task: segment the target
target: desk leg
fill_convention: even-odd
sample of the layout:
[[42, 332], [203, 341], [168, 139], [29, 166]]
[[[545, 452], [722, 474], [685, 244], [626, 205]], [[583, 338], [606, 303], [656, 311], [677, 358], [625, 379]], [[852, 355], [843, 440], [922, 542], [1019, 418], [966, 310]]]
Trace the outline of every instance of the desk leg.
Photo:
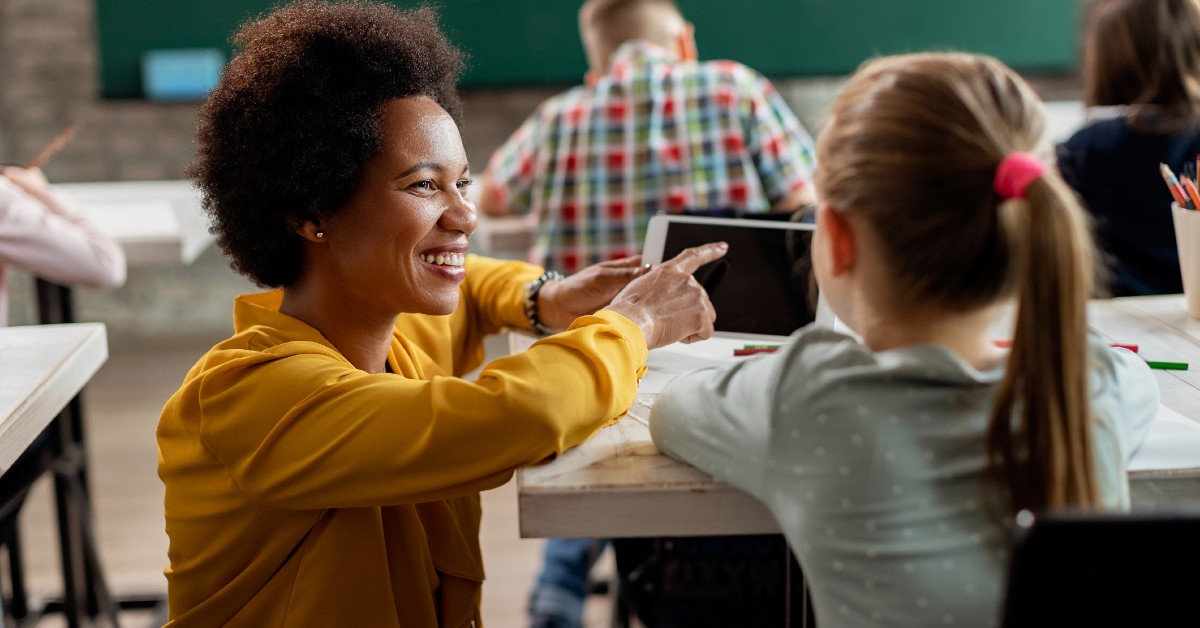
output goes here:
[[[90, 530], [90, 502], [81, 397], [77, 394], [56, 419], [58, 430], [60, 461], [55, 467], [54, 482], [59, 527], [64, 593], [64, 613], [70, 628], [79, 626], [83, 616], [95, 617], [99, 609], [100, 600], [107, 597], [107, 590], [99, 591], [97, 585], [103, 588], [103, 579], [99, 571], [98, 560], [89, 560], [89, 555], [97, 552], [87, 535]], [[71, 288], [38, 278], [35, 283], [39, 323], [44, 324], [75, 323], [73, 296]]]
[[[137, 609], [156, 608], [165, 613], [165, 600], [156, 595], [122, 597], [118, 602], [112, 597], [104, 579], [92, 524], [86, 442], [81, 397], [75, 396], [57, 419], [60, 459], [55, 466], [55, 488], [62, 558], [64, 597], [61, 606], [50, 602], [43, 611], [62, 610], [71, 628], [80, 626], [84, 617], [95, 618], [102, 610], [113, 626], [117, 626], [117, 609]], [[73, 294], [70, 288], [37, 278], [36, 288], [39, 322], [43, 324], [75, 323]]]

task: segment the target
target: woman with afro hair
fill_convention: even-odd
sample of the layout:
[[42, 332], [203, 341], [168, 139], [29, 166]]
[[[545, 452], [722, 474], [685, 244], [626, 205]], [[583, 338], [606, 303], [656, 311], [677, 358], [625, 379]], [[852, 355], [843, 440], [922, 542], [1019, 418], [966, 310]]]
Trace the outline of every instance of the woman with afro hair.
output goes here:
[[[235, 269], [270, 291], [236, 298], [233, 335], [200, 358], [163, 410], [157, 430], [169, 547], [170, 626], [479, 626], [482, 572], [479, 492], [505, 483], [516, 468], [556, 456], [623, 414], [634, 398], [649, 348], [710, 336], [715, 313], [691, 272], [725, 253], [723, 244], [695, 248], [650, 270], [637, 258], [601, 263], [564, 280], [523, 262], [499, 261], [468, 254], [468, 239], [476, 227], [476, 210], [465, 193], [471, 176], [457, 126], [461, 110], [454, 84], [463, 62], [427, 9], [404, 12], [380, 3], [301, 1], [244, 24], [233, 40], [239, 50], [200, 112], [197, 159], [189, 171], [201, 189], [219, 244]], [[553, 332], [526, 351], [485, 364], [474, 382], [460, 378], [482, 364], [484, 336], [507, 328]]]

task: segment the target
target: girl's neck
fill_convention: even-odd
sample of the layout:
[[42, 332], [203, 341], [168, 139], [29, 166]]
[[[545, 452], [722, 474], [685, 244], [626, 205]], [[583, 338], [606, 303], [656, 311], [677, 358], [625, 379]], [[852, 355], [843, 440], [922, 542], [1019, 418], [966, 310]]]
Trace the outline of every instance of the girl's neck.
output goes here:
[[912, 307], [884, 309], [860, 306], [856, 330], [862, 338], [865, 345], [874, 351], [882, 351], [920, 344], [937, 344], [953, 352], [968, 364], [979, 370], [991, 369], [1006, 353], [995, 345], [997, 324], [1003, 314], [1003, 307], [998, 304], [964, 312], [950, 311], [928, 307]]

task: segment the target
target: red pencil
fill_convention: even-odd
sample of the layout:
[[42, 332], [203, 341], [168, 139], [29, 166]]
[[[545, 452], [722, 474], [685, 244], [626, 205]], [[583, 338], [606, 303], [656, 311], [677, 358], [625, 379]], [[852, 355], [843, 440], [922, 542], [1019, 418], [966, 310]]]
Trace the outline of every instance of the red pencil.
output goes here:
[[732, 351], [734, 356], [746, 356], [764, 353], [775, 353], [778, 349], [774, 347], [761, 347], [759, 348], [736, 348]]
[[1181, 183], [1191, 200], [1193, 207], [1200, 209], [1200, 190], [1198, 190], [1196, 185], [1189, 177], [1183, 177]]
[[1160, 172], [1175, 202], [1182, 208], [1187, 208], [1189, 204], [1185, 193], [1182, 186], [1178, 181], [1167, 165], [1160, 163]]
[[[1110, 347], [1126, 349], [1137, 354], [1139, 351], [1139, 345], [1135, 344], [1121, 343], [1109, 343]], [[994, 340], [993, 342], [997, 347], [1006, 348], [1010, 348], [1012, 345], [1012, 340]]]
[[25, 165], [25, 169], [39, 168], [47, 162], [73, 138], [79, 127], [79, 123], [74, 123], [69, 125], [58, 134], [33, 158]]

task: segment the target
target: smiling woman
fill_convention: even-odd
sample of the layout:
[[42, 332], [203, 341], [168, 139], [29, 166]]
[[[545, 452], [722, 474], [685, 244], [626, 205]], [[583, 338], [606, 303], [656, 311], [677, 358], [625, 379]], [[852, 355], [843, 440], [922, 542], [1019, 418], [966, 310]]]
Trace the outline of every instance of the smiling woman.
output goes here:
[[[567, 279], [550, 278], [538, 267], [468, 255], [468, 241], [476, 226], [476, 210], [465, 194], [471, 175], [456, 123], [460, 106], [454, 87], [461, 59], [438, 30], [432, 10], [401, 12], [385, 4], [302, 2], [286, 6], [244, 26], [234, 39], [240, 49], [200, 113], [197, 159], [190, 172], [202, 190], [218, 241], [234, 268], [271, 291], [239, 297], [234, 304], [234, 334], [202, 356], [161, 412], [158, 435], [170, 563], [168, 569], [170, 626], [261, 625], [464, 626], [480, 622], [479, 491], [502, 485], [516, 468], [557, 455], [623, 414], [633, 399], [649, 348], [710, 336], [715, 313], [691, 272], [724, 254], [725, 245], [699, 246], [650, 270], [637, 258], [596, 264]], [[481, 365], [484, 337], [505, 328], [561, 330], [520, 353], [484, 366], [475, 382], [459, 378]]]
[[[298, 230], [305, 253], [303, 271], [284, 293], [281, 311], [311, 323], [328, 335], [346, 327], [347, 316], [361, 317], [387, 339], [397, 312], [449, 314], [458, 306], [458, 289], [465, 276], [464, 262], [470, 236], [476, 228], [476, 214], [463, 189], [470, 184], [468, 162], [454, 121], [439, 104], [425, 95], [390, 100], [382, 107], [379, 124], [383, 142], [381, 151], [364, 161], [355, 187], [339, 210], [323, 218], [306, 219]], [[375, 343], [374, 355], [364, 356], [361, 365], [348, 355], [363, 370], [382, 370], [387, 343]], [[347, 313], [340, 304], [363, 303], [364, 310]]]

